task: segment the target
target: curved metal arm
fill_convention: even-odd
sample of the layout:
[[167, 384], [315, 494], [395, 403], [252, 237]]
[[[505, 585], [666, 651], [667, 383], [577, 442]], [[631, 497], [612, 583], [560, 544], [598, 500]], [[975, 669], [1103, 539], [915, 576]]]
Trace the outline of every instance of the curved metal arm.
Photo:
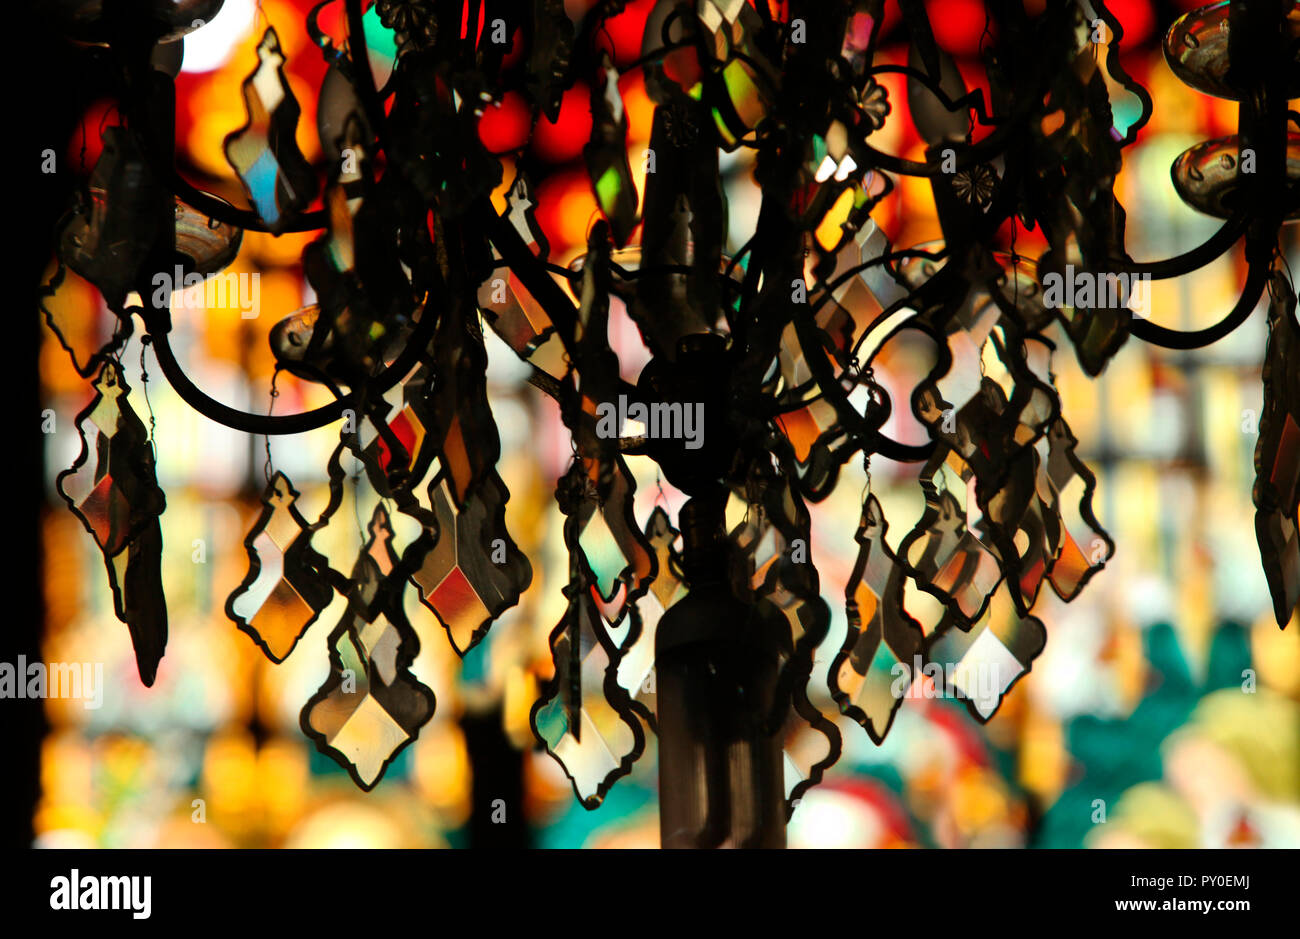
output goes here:
[[[269, 233], [271, 229], [259, 215], [249, 210], [243, 210], [214, 198], [198, 189], [186, 179], [173, 166], [172, 173], [172, 185], [174, 194], [184, 202], [205, 215], [224, 224], [244, 230]], [[288, 220], [280, 229], [280, 233], [311, 231], [325, 228], [327, 224], [326, 212], [322, 208], [314, 211], [299, 214]]]
[[371, 379], [364, 388], [356, 389], [328, 404], [312, 410], [291, 415], [254, 414], [238, 410], [214, 399], [196, 386], [177, 361], [169, 343], [167, 324], [161, 323], [149, 311], [135, 308], [145, 318], [148, 335], [161, 371], [180, 398], [204, 416], [225, 426], [248, 433], [272, 436], [308, 432], [341, 419], [347, 410], [358, 411], [362, 401], [381, 395], [396, 384], [414, 368], [432, 336], [438, 317], [426, 310], [409, 337], [406, 346], [393, 362]]
[[1266, 285], [1269, 272], [1269, 264], [1255, 262], [1250, 265], [1248, 277], [1236, 305], [1221, 321], [1210, 327], [1193, 331], [1181, 331], [1161, 326], [1144, 319], [1134, 319], [1130, 325], [1130, 333], [1143, 341], [1165, 348], [1187, 350], [1203, 348], [1228, 335], [1243, 323], [1253, 311]]
[[[432, 338], [438, 317], [427, 309], [411, 333], [404, 348], [394, 361], [366, 383], [322, 407], [292, 415], [254, 414], [238, 410], [214, 399], [195, 385], [176, 359], [168, 337], [171, 325], [167, 310], [134, 309], [144, 320], [161, 371], [179, 397], [201, 414], [225, 426], [248, 433], [272, 436], [307, 432], [337, 421], [349, 410], [356, 411], [364, 400], [372, 400], [398, 383], [416, 366]], [[196, 209], [230, 225], [266, 232], [266, 226], [255, 214], [224, 205], [200, 192], [173, 170], [173, 180], [182, 198]], [[361, 32], [361, 8], [357, 0], [347, 0], [350, 27], [356, 50], [364, 65], [363, 100], [372, 111], [376, 94], [369, 70], [364, 36]], [[287, 230], [299, 231], [322, 227], [314, 222], [325, 215], [319, 211], [298, 217]]]
[[[920, 462], [928, 459], [935, 446], [933, 441], [917, 446], [904, 444], [885, 436], [878, 427], [872, 426], [852, 407], [844, 390], [830, 370], [825, 357], [813, 354], [807, 361], [824, 396], [831, 402], [840, 418], [845, 421], [846, 427], [851, 435], [856, 436], [864, 453], [877, 454], [899, 462]], [[812, 348], [816, 346], [812, 332], [816, 327], [812, 320], [812, 311], [808, 310], [805, 314], [795, 317], [793, 321], [800, 343]]]
[[[1020, 133], [1034, 106], [1041, 101], [1050, 81], [1050, 74], [1045, 69], [1041, 86], [1025, 96], [1025, 102], [1021, 110], [1006, 117], [994, 119], [985, 114], [982, 107], [978, 107], [982, 123], [998, 125], [986, 138], [961, 148], [955, 159], [955, 170], [963, 170], [975, 165], [987, 162], [1003, 154], [1015, 134]], [[862, 140], [855, 140], [854, 146], [871, 159], [873, 167], [903, 175], [931, 178], [943, 175], [941, 163], [929, 164], [905, 159], [877, 150]], [[939, 100], [950, 109], [977, 94], [982, 105], [982, 92], [978, 89], [953, 102], [944, 95], [939, 95]], [[900, 72], [914, 78], [915, 70], [901, 66], [882, 66], [872, 71]], [[1046, 16], [1065, 16], [1071, 8], [1062, 4], [1049, 10]], [[925, 84], [931, 93], [938, 93], [932, 80]]]
[[[952, 147], [955, 153], [954, 168], [958, 171], [987, 162], [1002, 154], [1012, 135], [1019, 132], [1022, 118], [1010, 118], [1011, 123], [999, 127], [982, 140], [963, 147]], [[862, 141], [854, 141], [854, 145], [871, 158], [871, 167], [897, 173], [901, 175], [930, 178], [949, 175], [942, 171], [942, 160], [931, 164], [905, 159], [879, 151]]]
[[1233, 246], [1249, 226], [1251, 219], [1246, 213], [1238, 213], [1227, 219], [1216, 233], [1200, 245], [1184, 253], [1171, 258], [1147, 262], [1116, 260], [1111, 262], [1116, 272], [1147, 275], [1154, 279], [1169, 279], [1185, 275], [1200, 268], [1216, 259]]

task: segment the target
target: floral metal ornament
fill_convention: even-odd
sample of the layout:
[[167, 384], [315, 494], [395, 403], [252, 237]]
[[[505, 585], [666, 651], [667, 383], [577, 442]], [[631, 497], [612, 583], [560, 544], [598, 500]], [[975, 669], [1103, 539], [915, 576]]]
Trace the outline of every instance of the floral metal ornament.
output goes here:
[[98, 545], [105, 561], [116, 614], [129, 628], [141, 681], [151, 687], [168, 638], [168, 619], [161, 577], [162, 540], [159, 519], [165, 507], [165, 496], [156, 481], [154, 449], [147, 431], [128, 400], [129, 390], [117, 361], [104, 360], [93, 383], [96, 395], [75, 421], [83, 447], [74, 465], [57, 476], [56, 489]]
[[983, 209], [989, 207], [998, 181], [996, 170], [985, 164], [981, 164], [954, 175], [952, 182], [954, 193], [962, 200]]
[[313, 527], [303, 517], [295, 504], [299, 495], [283, 472], [277, 472], [269, 482], [262, 498], [264, 509], [244, 540], [250, 566], [244, 580], [228, 597], [225, 606], [226, 615], [257, 644], [271, 661], [278, 664], [288, 657], [302, 636], [332, 599], [333, 591], [328, 560], [311, 546]]
[[319, 750], [339, 762], [365, 792], [377, 785], [390, 763], [432, 717], [436, 704], [434, 693], [412, 674], [410, 667], [419, 651], [419, 641], [402, 610], [403, 577], [394, 573], [400, 563], [392, 544], [393, 534], [386, 509], [377, 505], [369, 524], [369, 538], [362, 548], [350, 576], [351, 590], [347, 610], [329, 637], [330, 676], [301, 711], [301, 728], [316, 744]]
[[399, 46], [422, 49], [432, 45], [438, 38], [437, 20], [431, 0], [377, 0], [375, 7], [381, 22], [396, 34]]
[[886, 89], [873, 78], [868, 77], [857, 97], [864, 125], [868, 133], [877, 130], [882, 127], [891, 111], [891, 107]]

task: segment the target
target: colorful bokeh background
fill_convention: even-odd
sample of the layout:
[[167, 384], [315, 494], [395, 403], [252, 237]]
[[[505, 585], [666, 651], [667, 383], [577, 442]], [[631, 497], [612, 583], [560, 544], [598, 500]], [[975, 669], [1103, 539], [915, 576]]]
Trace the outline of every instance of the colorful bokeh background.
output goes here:
[[[845, 756], [804, 799], [788, 829], [791, 846], [1300, 847], [1300, 623], [1278, 630], [1258, 562], [1250, 497], [1265, 321], [1258, 311], [1236, 334], [1197, 354], [1170, 353], [1130, 341], [1099, 380], [1087, 379], [1067, 351], [1054, 358], [1064, 412], [1099, 483], [1095, 504], [1118, 552], [1076, 602], [1039, 601], [1049, 644], [988, 726], [973, 721], [960, 701], [920, 696], [906, 701], [883, 747], [841, 717]], [[502, 439], [501, 472], [511, 491], [506, 523], [534, 566], [533, 586], [462, 662], [429, 611], [409, 600], [423, 649], [414, 670], [438, 695], [437, 714], [373, 793], [362, 793], [299, 732], [299, 709], [328, 673], [325, 638], [343, 611], [338, 595], [285, 664], [274, 666], [223, 616], [223, 600], [245, 574], [244, 533], [257, 515], [267, 444], [198, 417], [170, 391], [136, 336], [122, 354], [137, 411], [156, 420], [171, 639], [154, 688], [139, 684], [126, 629], [115, 617], [97, 548], [54, 493], [53, 479], [80, 451], [74, 419], [92, 395], [49, 332], [39, 355], [45, 405], [58, 417], [47, 443], [45, 661], [104, 662], [106, 689], [101, 709], [51, 699], [36, 823], [38, 845], [124, 847], [465, 846], [476, 770], [465, 728], [487, 723], [518, 751], [523, 800], [504, 804], [539, 847], [658, 845], [655, 744], [594, 813], [580, 807], [558, 765], [534, 746], [527, 713], [551, 667], [546, 639], [563, 612], [566, 555], [552, 489], [573, 453], [553, 402], [529, 385], [513, 353], [488, 330], [490, 393]], [[186, 68], [177, 79], [177, 138], [183, 173], [203, 189], [243, 201], [220, 145], [245, 120], [239, 85], [255, 65], [255, 45], [268, 22], [277, 28], [302, 116], [297, 138], [308, 159], [320, 160], [314, 101], [326, 68], [302, 26], [308, 0], [227, 0], [220, 16], [186, 40]], [[1156, 114], [1127, 151], [1117, 193], [1127, 210], [1129, 253], [1142, 259], [1174, 255], [1204, 240], [1218, 225], [1179, 203], [1169, 178], [1169, 163], [1189, 144], [1235, 130], [1236, 105], [1202, 96], [1177, 82], [1163, 61], [1158, 39], [1183, 4], [1112, 0], [1124, 28], [1125, 69], [1152, 92]], [[260, 314], [177, 303], [172, 346], [200, 388], [236, 407], [266, 410], [273, 366], [266, 335], [273, 322], [312, 300], [298, 258], [313, 235], [247, 235], [232, 271], [260, 274]], [[484, 114], [479, 134], [506, 166], [500, 206], [518, 160], [527, 164], [556, 262], [578, 255], [597, 211], [579, 151], [590, 129], [587, 88], [567, 93], [558, 120], [531, 127], [526, 102], [513, 94]], [[864, 475], [855, 461], [830, 499], [814, 507], [813, 555], [834, 622], [818, 657], [817, 689], [844, 633], [843, 588], [851, 569]], [[1184, 329], [1210, 324], [1233, 304], [1244, 268], [1233, 252], [1191, 276], [1153, 285], [1152, 318]], [[328, 429], [270, 441], [271, 459], [293, 479], [309, 519], [325, 504], [325, 463], [338, 438]], [[976, 88], [984, 12], [978, 0], [932, 0], [935, 34]], [[928, 185], [905, 179], [873, 215], [899, 248], [939, 235]], [[109, 337], [115, 321], [91, 286], [71, 275], [50, 303], [74, 344], [91, 348]], [[315, 541], [339, 569], [350, 569], [374, 495], [348, 481], [345, 505]], [[760, 207], [749, 149], [723, 157], [732, 251], [746, 239]], [[871, 478], [898, 539], [921, 512], [914, 468], [875, 460]], [[635, 69], [620, 80], [638, 189], [653, 106]], [[100, 127], [119, 119], [110, 101], [89, 101], [65, 157], [83, 175], [95, 164]], [[900, 342], [876, 362], [876, 375], [901, 402], [928, 366], [922, 351]], [[886, 76], [893, 111], [874, 146], [921, 160], [899, 75]], [[604, 37], [622, 65], [636, 59], [651, 0], [632, 0]], [[640, 521], [659, 503], [674, 513], [684, 501], [645, 458], [633, 458]], [[628, 370], [645, 363], [636, 330], [615, 299], [610, 340]], [[277, 414], [325, 403], [325, 390], [281, 375]], [[887, 433], [917, 443], [924, 432], [897, 406]], [[1137, 104], [1116, 88], [1113, 101], [1121, 130], [1137, 117]], [[896, 23], [887, 19], [889, 61], [905, 62], [907, 52]], [[833, 245], [847, 205], [835, 209], [818, 237]], [[570, 15], [581, 17], [591, 0], [566, 0]], [[824, 689], [816, 703], [837, 714]]]

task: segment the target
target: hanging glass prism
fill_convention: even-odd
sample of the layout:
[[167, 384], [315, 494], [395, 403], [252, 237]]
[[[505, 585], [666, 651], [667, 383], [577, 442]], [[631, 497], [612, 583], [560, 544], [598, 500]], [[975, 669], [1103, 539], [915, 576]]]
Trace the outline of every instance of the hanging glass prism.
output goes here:
[[251, 566], [243, 581], [229, 596], [226, 603], [226, 615], [252, 638], [272, 662], [280, 663], [291, 653], [301, 637], [333, 598], [328, 560], [311, 547], [312, 529], [295, 505], [299, 495], [283, 472], [277, 472], [268, 484], [263, 496], [263, 511], [244, 541]]
[[420, 602], [434, 612], [458, 654], [463, 655], [481, 640], [493, 622], [516, 603], [531, 579], [531, 567], [504, 527], [506, 489], [495, 473], [475, 489], [461, 509], [456, 509], [447, 477], [431, 483], [429, 493], [437, 530], [426, 529], [423, 559], [410, 578], [419, 589]]
[[654, 729], [655, 723], [656, 686], [655, 681], [655, 640], [659, 620], [670, 607], [686, 595], [687, 589], [681, 573], [681, 558], [674, 545], [680, 534], [674, 527], [666, 511], [657, 506], [646, 524], [645, 535], [657, 559], [657, 573], [649, 589], [630, 607], [630, 615], [635, 621], [636, 638], [626, 646], [618, 667], [618, 682], [627, 691], [637, 712]]
[[572, 505], [570, 522], [566, 523], [566, 539], [571, 528], [578, 560], [602, 600], [609, 603], [623, 590], [623, 602], [637, 599], [654, 581], [656, 570], [655, 559], [645, 535], [635, 524], [633, 509], [635, 482], [621, 455], [616, 455], [611, 463], [603, 464], [597, 460], [576, 460], [560, 485]]
[[931, 676], [941, 676], [946, 692], [963, 698], [971, 715], [984, 723], [992, 718], [1015, 682], [1030, 670], [1033, 661], [1046, 645], [1046, 629], [1037, 617], [1019, 615], [1010, 597], [1009, 588], [1004, 584], [996, 592], [977, 622], [967, 627], [950, 613], [927, 639], [927, 660], [934, 668], [924, 667], [921, 675], [916, 675], [909, 663], [912, 681], [933, 680]]
[[505, 528], [505, 507], [510, 495], [495, 466], [500, 454], [500, 439], [486, 393], [486, 351], [473, 307], [456, 303], [441, 311], [434, 343], [429, 391], [415, 415], [426, 431], [421, 441], [421, 452], [437, 453], [438, 469], [427, 489], [431, 518], [422, 518], [426, 531], [408, 548], [404, 561], [420, 591], [420, 600], [438, 616], [457, 652], [462, 655], [484, 636], [493, 621], [516, 602], [531, 582], [532, 568]]
[[1048, 433], [1048, 455], [1043, 466], [1044, 487], [1055, 496], [1054, 501], [1043, 499], [1043, 504], [1051, 510], [1043, 515], [1059, 530], [1051, 537], [1055, 553], [1046, 574], [1054, 590], [1066, 603], [1073, 600], [1093, 576], [1103, 568], [1114, 552], [1114, 541], [1097, 519], [1092, 504], [1097, 478], [1076, 454], [1077, 441], [1064, 418], [1054, 422]]
[[165, 495], [156, 483], [154, 450], [148, 432], [128, 400], [129, 391], [118, 363], [106, 359], [93, 383], [96, 396], [75, 421], [82, 443], [81, 453], [71, 467], [58, 476], [55, 487], [97, 543], [105, 559], [116, 616], [128, 625], [142, 682], [151, 687], [167, 641], [168, 621], [161, 579], [162, 540], [159, 519], [165, 508]]
[[369, 539], [361, 550], [351, 574], [352, 591], [347, 610], [329, 637], [331, 675], [300, 712], [302, 730], [314, 740], [319, 750], [339, 762], [362, 790], [369, 791], [379, 782], [389, 764], [431, 718], [437, 705], [432, 691], [411, 674], [410, 667], [419, 651], [419, 641], [402, 610], [403, 577], [392, 574], [398, 563], [389, 516], [381, 503], [374, 511], [369, 526]]
[[563, 768], [582, 804], [590, 810], [599, 806], [612, 785], [629, 771], [642, 752], [645, 740], [640, 721], [636, 717], [627, 691], [619, 685], [617, 675], [621, 652], [604, 628], [587, 578], [575, 568], [571, 582], [563, 589], [570, 602], [565, 614], [549, 639], [556, 672], [533, 708], [529, 719], [539, 740]]
[[138, 288], [142, 267], [162, 230], [163, 213], [172, 199], [152, 171], [138, 135], [121, 126], [109, 126], [102, 132], [102, 153], [93, 170], [86, 196], [63, 222], [59, 246], [60, 258], [76, 273], [97, 286], [110, 309], [120, 313], [130, 292]]
[[626, 142], [628, 121], [618, 86], [619, 74], [606, 54], [602, 66], [602, 83], [593, 86], [591, 100], [593, 123], [592, 139], [584, 149], [584, 156], [598, 205], [609, 224], [614, 243], [621, 248], [626, 244], [636, 223], [637, 195], [628, 161]]
[[[982, 614], [990, 596], [1003, 577], [996, 557], [967, 525], [967, 507], [960, 503], [950, 490], [940, 451], [935, 456], [927, 465], [920, 480], [927, 506], [920, 520], [899, 546], [898, 556], [907, 564], [909, 573], [920, 587], [940, 599], [964, 621], [972, 622]], [[968, 468], [958, 457], [960, 484], [968, 492], [972, 477]]]
[[837, 726], [822, 713], [808, 697], [806, 678], [793, 687], [791, 698], [792, 707], [784, 729], [783, 758], [785, 793], [785, 816], [788, 821], [793, 815], [804, 793], [821, 782], [826, 771], [838, 761], [842, 753], [843, 741]]
[[860, 724], [876, 744], [883, 742], [906, 690], [897, 681], [901, 666], [914, 671], [922, 658], [925, 637], [920, 625], [903, 606], [905, 573], [886, 540], [887, 524], [878, 500], [869, 493], [856, 537], [861, 549], [846, 588], [847, 633], [843, 646], [832, 662], [828, 674], [830, 691], [844, 713]]
[[1259, 435], [1255, 453], [1256, 479], [1252, 496], [1257, 509], [1255, 523], [1257, 538], [1277, 623], [1285, 629], [1300, 601], [1300, 532], [1297, 527], [1297, 507], [1300, 503], [1300, 385], [1295, 366], [1300, 357], [1300, 329], [1296, 322], [1296, 296], [1287, 282], [1275, 273], [1270, 286], [1269, 335], [1263, 373], [1264, 404], [1259, 423]]
[[243, 84], [242, 91], [248, 118], [246, 125], [228, 137], [224, 145], [227, 159], [239, 177], [258, 216], [276, 233], [282, 232], [295, 215], [305, 208], [315, 194], [316, 180], [295, 139], [300, 109], [283, 70], [285, 59], [275, 29], [268, 28], [257, 48], [259, 64]]
[[427, 524], [434, 523], [433, 516], [419, 502], [416, 489], [426, 476], [435, 455], [428, 432], [432, 422], [426, 403], [433, 372], [425, 363], [415, 366], [404, 380], [397, 383], [369, 406], [354, 435], [344, 428], [343, 438], [366, 469], [369, 480], [381, 497], [395, 499], [400, 510]]

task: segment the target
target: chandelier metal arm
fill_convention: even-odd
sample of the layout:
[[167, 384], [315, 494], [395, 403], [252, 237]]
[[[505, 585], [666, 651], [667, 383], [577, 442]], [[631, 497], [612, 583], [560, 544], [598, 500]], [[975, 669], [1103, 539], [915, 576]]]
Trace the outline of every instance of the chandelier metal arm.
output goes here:
[[864, 452], [870, 452], [898, 462], [907, 463], [924, 462], [929, 459], [937, 445], [933, 440], [921, 445], [905, 444], [888, 437], [879, 431], [874, 431], [869, 437], [864, 448]]
[[1197, 270], [1218, 258], [1236, 243], [1249, 226], [1251, 218], [1247, 213], [1239, 212], [1227, 219], [1214, 235], [1193, 249], [1170, 258], [1146, 262], [1116, 259], [1111, 262], [1117, 272], [1147, 275], [1156, 280], [1177, 278]]
[[170, 324], [148, 310], [131, 308], [142, 316], [161, 371], [181, 399], [207, 418], [223, 425], [246, 433], [271, 436], [302, 433], [322, 427], [341, 419], [347, 410], [357, 411], [364, 400], [373, 400], [403, 379], [417, 363], [433, 334], [437, 318], [431, 313], [421, 317], [401, 353], [382, 371], [378, 373], [362, 388], [354, 390], [326, 405], [293, 415], [269, 415], [244, 412], [216, 400], [196, 386], [176, 359], [168, 338]]
[[1134, 318], [1130, 325], [1130, 333], [1145, 342], [1164, 348], [1183, 350], [1199, 349], [1209, 345], [1228, 335], [1245, 322], [1253, 311], [1265, 288], [1270, 268], [1267, 263], [1252, 262], [1250, 266], [1247, 280], [1235, 306], [1222, 320], [1210, 327], [1193, 331], [1182, 331], [1161, 326], [1143, 318]]
[[[1022, 121], [1016, 120], [1012, 123], [1000, 126], [987, 137], [966, 147], [952, 149], [958, 152], [953, 163], [957, 170], [963, 170], [975, 165], [985, 163], [1001, 155], [1013, 136], [1019, 132]], [[863, 141], [858, 141], [853, 144], [869, 156], [875, 168], [908, 176], [934, 178], [949, 175], [942, 171], [942, 162], [924, 163], [898, 157], [878, 150]]]
[[[267, 233], [272, 229], [254, 212], [229, 205], [198, 189], [186, 179], [173, 167], [171, 171], [173, 193], [185, 203], [218, 222], [246, 230]], [[323, 229], [328, 224], [324, 208], [296, 215], [279, 228], [281, 233], [299, 232]]]
[[[1036, 103], [1042, 100], [1050, 82], [1050, 74], [1045, 69], [1043, 77], [1034, 93], [1025, 96], [1024, 103], [1017, 112], [996, 120], [985, 115], [982, 107], [977, 107], [982, 123], [998, 125], [989, 135], [981, 140], [955, 150], [955, 170], [961, 170], [990, 161], [1003, 154], [1021, 133]], [[875, 167], [902, 175], [936, 178], [943, 174], [941, 161], [931, 164], [905, 159], [879, 151], [861, 139], [853, 143], [866, 156], [870, 157]], [[932, 79], [927, 79], [924, 84], [949, 110], [976, 95], [982, 103], [982, 92], [978, 90], [970, 93], [954, 102], [938, 92]], [[879, 66], [871, 72], [900, 72], [919, 79], [914, 70], [903, 66]], [[1049, 11], [1046, 17], [1062, 17], [1071, 9], [1070, 4], [1060, 4]]]
[[[853, 408], [844, 389], [831, 371], [828, 360], [824, 356], [814, 355], [806, 359], [814, 374], [814, 379], [824, 397], [831, 402], [849, 430], [859, 441], [858, 449], [868, 455], [877, 454], [899, 462], [921, 462], [929, 458], [935, 446], [933, 440], [921, 445], [909, 445], [894, 440], [881, 433], [879, 425], [868, 421]], [[797, 315], [793, 321], [801, 343], [807, 348], [816, 348], [817, 344], [813, 332], [816, 328], [811, 308], [801, 315]], [[879, 422], [883, 423], [888, 416], [887, 410]]]

